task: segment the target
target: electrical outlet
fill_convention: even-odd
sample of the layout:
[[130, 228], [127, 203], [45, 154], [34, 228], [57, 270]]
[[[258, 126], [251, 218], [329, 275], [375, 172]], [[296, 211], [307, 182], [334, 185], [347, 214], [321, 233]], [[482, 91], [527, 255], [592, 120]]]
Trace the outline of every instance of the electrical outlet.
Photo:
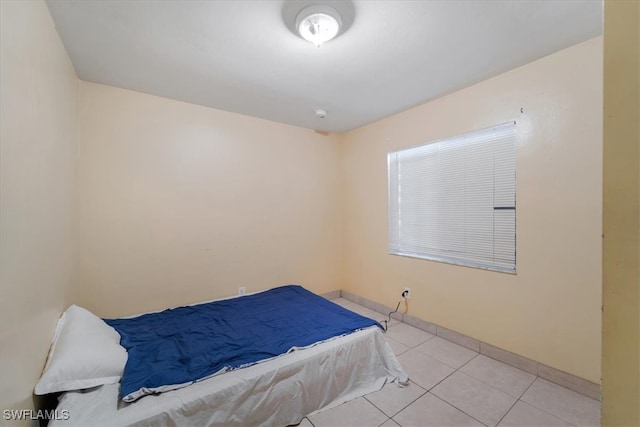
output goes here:
[[238, 295], [244, 295], [246, 291], [246, 287], [244, 286], [242, 286], [238, 288]]
[[411, 297], [411, 289], [407, 287], [405, 287], [402, 293], [402, 297], [406, 299], [410, 299]]

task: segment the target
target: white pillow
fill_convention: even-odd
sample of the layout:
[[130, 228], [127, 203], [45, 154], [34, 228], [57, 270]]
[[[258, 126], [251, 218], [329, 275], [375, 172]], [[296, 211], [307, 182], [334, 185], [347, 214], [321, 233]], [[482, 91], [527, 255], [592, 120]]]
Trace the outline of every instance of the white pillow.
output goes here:
[[127, 352], [120, 344], [120, 335], [102, 320], [88, 311], [76, 305], [71, 305], [63, 314], [57, 323], [53, 341], [44, 371], [35, 388], [35, 394], [40, 395], [56, 392], [82, 389], [119, 382], [127, 360]]

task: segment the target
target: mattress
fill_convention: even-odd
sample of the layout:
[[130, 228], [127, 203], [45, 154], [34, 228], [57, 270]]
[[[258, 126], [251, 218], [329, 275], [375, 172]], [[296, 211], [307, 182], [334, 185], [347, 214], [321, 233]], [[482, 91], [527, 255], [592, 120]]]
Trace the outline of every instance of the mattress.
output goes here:
[[159, 394], [146, 396], [133, 403], [126, 403], [119, 399], [119, 384], [109, 384], [90, 390], [67, 392], [60, 397], [57, 411], [68, 411], [68, 420], [55, 420], [50, 423], [51, 427], [76, 426], [229, 426], [237, 425], [284, 426], [299, 423], [302, 418], [319, 410], [333, 407], [350, 400], [379, 390], [388, 382], [406, 383], [407, 377], [379, 328], [374, 326], [348, 335], [331, 339], [309, 348], [294, 351], [264, 362], [241, 369], [230, 371], [193, 384], [188, 387]]
[[105, 319], [106, 323], [117, 330], [121, 338], [120, 344], [127, 350], [128, 357], [120, 385], [120, 394], [123, 401], [131, 402], [145, 395], [181, 388], [208, 377], [231, 370], [245, 367], [287, 353], [293, 349], [309, 347], [326, 340], [379, 324], [374, 320], [350, 311], [297, 285], [285, 285], [247, 296], [180, 307], [124, 319]]

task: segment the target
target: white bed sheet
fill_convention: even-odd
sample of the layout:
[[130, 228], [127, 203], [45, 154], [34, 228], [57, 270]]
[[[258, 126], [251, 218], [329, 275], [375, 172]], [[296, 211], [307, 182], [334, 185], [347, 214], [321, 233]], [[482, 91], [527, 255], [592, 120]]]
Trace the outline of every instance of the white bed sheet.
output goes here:
[[409, 379], [377, 326], [324, 342], [310, 348], [295, 351], [265, 362], [210, 378], [181, 389], [156, 395], [150, 395], [130, 404], [122, 402], [118, 397], [119, 384], [111, 384], [84, 391], [68, 392], [61, 396], [57, 411], [68, 410], [69, 419], [52, 421], [51, 427], [84, 426], [285, 426], [299, 423], [302, 418], [321, 409], [326, 409], [381, 389], [385, 383], [395, 381], [404, 383]]

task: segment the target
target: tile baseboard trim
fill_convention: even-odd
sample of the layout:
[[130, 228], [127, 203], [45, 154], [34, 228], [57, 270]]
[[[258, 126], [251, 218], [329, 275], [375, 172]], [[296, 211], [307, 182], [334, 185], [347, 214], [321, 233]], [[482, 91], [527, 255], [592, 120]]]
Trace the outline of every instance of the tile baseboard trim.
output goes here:
[[538, 362], [517, 354], [494, 346], [487, 343], [482, 342], [480, 346], [480, 353], [506, 364], [522, 370], [529, 373], [538, 376]]
[[[408, 314], [399, 313], [392, 314], [393, 318], [430, 333], [496, 360], [524, 371], [598, 401], [601, 401], [601, 388], [599, 384], [595, 383], [509, 351], [495, 346]], [[386, 315], [394, 309], [356, 295], [347, 291], [342, 290], [331, 293], [339, 292], [338, 296], [346, 299], [375, 311]]]
[[332, 291], [331, 291], [320, 294], [320, 296], [324, 297], [326, 299], [331, 300], [339, 298], [341, 295], [341, 291], [339, 290], [334, 290]]
[[600, 385], [597, 384], [590, 381], [540, 363], [538, 363], [538, 376], [541, 378], [560, 385], [594, 399], [600, 401], [601, 397]]
[[437, 330], [438, 326], [432, 323], [408, 314], [403, 314], [401, 319], [403, 322], [422, 330], [423, 330], [433, 335], [437, 335]]
[[459, 345], [467, 348], [476, 352], [480, 352], [480, 341], [476, 339], [438, 325], [437, 328], [437, 336]]

